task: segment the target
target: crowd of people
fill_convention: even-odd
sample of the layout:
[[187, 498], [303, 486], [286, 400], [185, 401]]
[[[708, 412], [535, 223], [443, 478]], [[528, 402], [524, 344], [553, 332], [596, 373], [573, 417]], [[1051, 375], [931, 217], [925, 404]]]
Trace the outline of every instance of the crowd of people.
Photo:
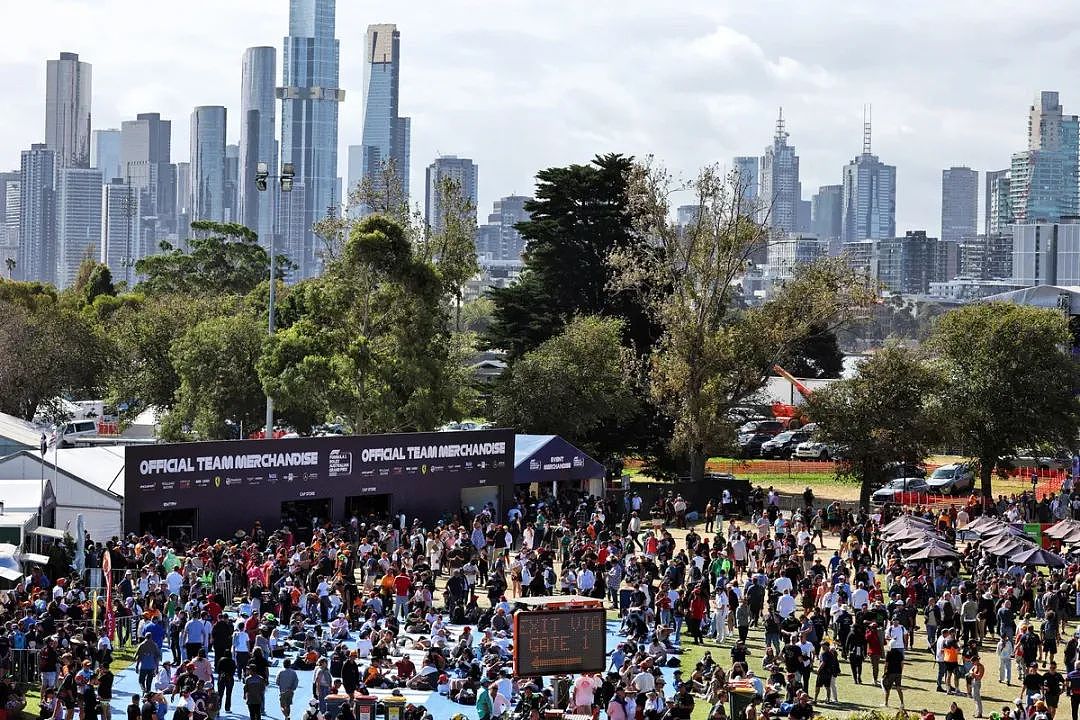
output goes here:
[[[962, 703], [983, 718], [982, 681], [995, 668], [1002, 682], [1018, 684], [1018, 706], [1008, 708], [1009, 720], [1052, 720], [1066, 694], [1075, 720], [1080, 703], [1079, 634], [1065, 640], [1065, 622], [1080, 611], [1080, 580], [1074, 566], [1044, 574], [1003, 566], [963, 536], [963, 527], [983, 510], [978, 504], [939, 510], [886, 508], [876, 515], [817, 503], [810, 489], [786, 512], [776, 491], [757, 487], [747, 499], [727, 491], [698, 508], [676, 494], [661, 495], [647, 507], [635, 492], [599, 500], [575, 491], [518, 497], [501, 517], [492, 506], [462, 510], [454, 519], [429, 526], [400, 516], [355, 518], [344, 526], [322, 521], [301, 538], [287, 528], [253, 527], [231, 538], [181, 542], [147, 535], [86, 542], [86, 573], [38, 568], [0, 596], [0, 709], [21, 708], [30, 676], [40, 696], [41, 718], [110, 720], [114, 692], [113, 659], [119, 646], [132, 656], [140, 692], [124, 701], [130, 720], [207, 720], [222, 712], [245, 712], [254, 720], [273, 702], [286, 717], [353, 719], [350, 698], [370, 691], [439, 693], [485, 720], [507, 715], [534, 720], [551, 708], [619, 720], [688, 720], [696, 705], [705, 704], [709, 720], [726, 720], [734, 707], [747, 720], [787, 717], [800, 720], [841, 705], [837, 677], [880, 687], [882, 705], [904, 707], [905, 672], [913, 651], [933, 654], [938, 691], [953, 696], [947, 720], [963, 720]], [[562, 593], [602, 599], [619, 614], [617, 637], [606, 671], [553, 681], [513, 676], [511, 660], [514, 599]], [[902, 511], [920, 516], [961, 547], [960, 560], [947, 568], [909, 562], [878, 530]], [[114, 573], [111, 609], [89, 586], [107, 550]], [[294, 709], [294, 699], [310, 672], [312, 704]], [[690, 644], [710, 646], [692, 668], [683, 656]], [[422, 704], [405, 705], [404, 720], [431, 716]], [[115, 617], [116, 634], [103, 632], [105, 616]], [[1014, 508], [989, 506], [988, 512], [1006, 515]]]

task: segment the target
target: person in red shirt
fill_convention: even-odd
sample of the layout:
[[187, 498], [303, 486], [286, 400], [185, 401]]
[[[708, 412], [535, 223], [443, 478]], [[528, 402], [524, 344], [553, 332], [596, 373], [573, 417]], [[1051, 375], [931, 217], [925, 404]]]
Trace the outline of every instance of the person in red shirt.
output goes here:
[[408, 613], [408, 601], [412, 583], [410, 578], [404, 571], [400, 571], [394, 579], [395, 603], [394, 610], [395, 616], [404, 619]]
[[687, 614], [686, 621], [691, 635], [697, 644], [702, 645], [702, 639], [701, 624], [705, 616], [707, 608], [707, 604], [702, 595], [700, 587], [694, 589], [692, 592]]
[[882, 640], [878, 631], [878, 627], [877, 623], [871, 623], [867, 630], [865, 635], [867, 652], [867, 656], [871, 661], [874, 683], [878, 685], [879, 675], [879, 666], [883, 651]]

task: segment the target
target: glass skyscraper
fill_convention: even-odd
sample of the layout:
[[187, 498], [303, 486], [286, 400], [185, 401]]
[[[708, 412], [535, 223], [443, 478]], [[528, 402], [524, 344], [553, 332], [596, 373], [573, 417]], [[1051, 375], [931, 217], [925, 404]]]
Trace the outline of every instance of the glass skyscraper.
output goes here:
[[474, 222], [478, 199], [478, 167], [470, 158], [459, 158], [453, 155], [440, 156], [427, 168], [426, 177], [425, 221], [429, 230], [437, 234], [442, 232], [445, 228], [448, 209], [443, 207], [444, 193], [443, 182], [454, 181], [460, 189], [461, 200], [469, 204]]
[[98, 260], [101, 254], [102, 224], [102, 172], [96, 169], [76, 168], [62, 168], [59, 175], [57, 210], [57, 266], [55, 280], [58, 288], [70, 287], [76, 280], [80, 266], [85, 259]]
[[240, 128], [239, 189], [239, 221], [257, 233], [263, 246], [268, 248], [271, 235], [275, 230], [275, 214], [277, 182], [270, 181], [266, 191], [257, 191], [255, 177], [258, 162], [266, 163], [271, 175], [278, 175], [278, 154], [275, 136], [276, 116], [275, 84], [276, 78], [276, 49], [272, 47], [251, 47], [246, 50], [243, 57]]
[[896, 167], [884, 163], [871, 152], [871, 130], [868, 120], [864, 125], [863, 152], [843, 168], [843, 182], [841, 239], [844, 244], [870, 239], [875, 240], [895, 237], [896, 179]]
[[941, 241], [959, 241], [976, 235], [978, 222], [978, 172], [966, 167], [952, 167], [942, 171]]
[[782, 233], [792, 233], [798, 230], [798, 220], [801, 198], [801, 187], [799, 171], [799, 159], [795, 152], [795, 147], [789, 144], [781, 109], [777, 122], [773, 143], [767, 147], [761, 160], [760, 185], [761, 210], [770, 227]]
[[201, 106], [194, 109], [191, 118], [191, 156], [192, 221], [206, 220], [218, 222], [225, 222], [225, 165], [226, 108], [221, 106]]
[[302, 257], [292, 258], [298, 265], [300, 278], [319, 274], [321, 263], [317, 256], [313, 225], [317, 221], [336, 211], [340, 198], [336, 197], [338, 141], [338, 104], [344, 100], [344, 91], [339, 88], [339, 44], [335, 37], [335, 0], [290, 0], [289, 34], [284, 40], [283, 65], [283, 86], [277, 89], [277, 96], [282, 99], [281, 162], [294, 164], [297, 185], [302, 185], [304, 194], [303, 238], [286, 239], [286, 246], [294, 244], [302, 249]]
[[21, 279], [46, 283], [53, 283], [55, 279], [56, 263], [56, 194], [57, 160], [56, 153], [44, 144], [33, 144], [30, 149], [21, 153], [19, 216], [19, 266], [15, 269]]
[[391, 161], [400, 186], [394, 193], [387, 193], [399, 203], [407, 205], [410, 176], [410, 118], [399, 116], [400, 34], [394, 24], [378, 24], [367, 27], [363, 84], [364, 114], [362, 145], [349, 147], [349, 191], [355, 190], [358, 183], [368, 177], [376, 189], [380, 188], [384, 170]]
[[91, 64], [80, 61], [77, 53], [61, 52], [59, 60], [48, 60], [47, 67], [45, 136], [47, 147], [56, 153], [56, 160], [59, 168], [68, 167], [90, 168], [91, 140]]
[[1042, 92], [1030, 109], [1028, 130], [1029, 138], [1027, 151], [1014, 154], [1011, 161], [1009, 205], [1014, 223], [1055, 222], [1065, 217], [1080, 215], [1080, 119], [1075, 115], [1064, 115], [1057, 92]]

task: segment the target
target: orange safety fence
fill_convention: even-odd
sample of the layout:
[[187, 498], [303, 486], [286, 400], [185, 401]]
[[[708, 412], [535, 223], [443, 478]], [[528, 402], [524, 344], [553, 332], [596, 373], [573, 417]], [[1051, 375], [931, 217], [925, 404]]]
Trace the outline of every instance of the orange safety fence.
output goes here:
[[[919, 505], [935, 507], [954, 505], [958, 506], [968, 504], [969, 494], [954, 495], [920, 492], [909, 492], [897, 491], [894, 502], [904, 505]], [[1068, 476], [1068, 472], [1063, 470], [1045, 470], [1038, 473], [1038, 482], [1035, 488], [1037, 500], [1058, 494]], [[972, 491], [977, 494], [979, 490]]]

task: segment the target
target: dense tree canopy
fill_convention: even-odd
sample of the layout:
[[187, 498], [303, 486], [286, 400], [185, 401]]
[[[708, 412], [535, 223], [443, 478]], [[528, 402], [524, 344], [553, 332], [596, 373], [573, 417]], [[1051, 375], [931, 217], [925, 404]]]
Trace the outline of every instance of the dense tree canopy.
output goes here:
[[1004, 303], [971, 304], [951, 311], [938, 318], [928, 342], [944, 380], [941, 400], [946, 409], [943, 428], [948, 439], [979, 461], [983, 495], [992, 497], [992, 474], [1000, 459], [1020, 448], [1048, 444], [1072, 448], [1080, 425], [1080, 404], [1075, 393], [1080, 384], [1080, 367], [1070, 353], [1072, 338], [1066, 318], [1056, 311]]
[[864, 507], [868, 506], [872, 491], [883, 482], [886, 465], [893, 462], [921, 463], [940, 436], [941, 405], [935, 401], [942, 386], [939, 378], [921, 353], [896, 345], [889, 345], [862, 361], [855, 376], [832, 384], [815, 392], [808, 400], [810, 417], [818, 424], [820, 439], [842, 446], [842, 469], [858, 478], [861, 484], [860, 500]]

